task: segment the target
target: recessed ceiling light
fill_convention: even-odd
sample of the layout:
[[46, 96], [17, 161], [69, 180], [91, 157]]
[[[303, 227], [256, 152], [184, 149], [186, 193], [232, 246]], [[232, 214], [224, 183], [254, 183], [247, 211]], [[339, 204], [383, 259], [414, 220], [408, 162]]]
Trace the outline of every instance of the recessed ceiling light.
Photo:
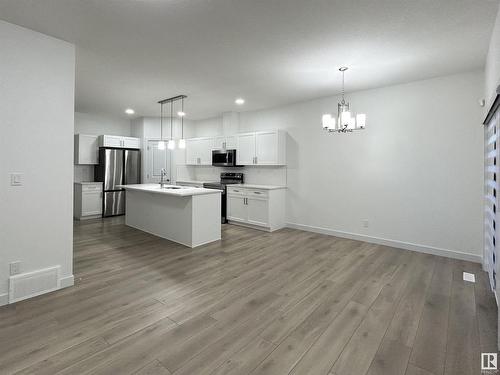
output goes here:
[[129, 108], [128, 107], [125, 111], [125, 113], [131, 115], [135, 114], [135, 111], [133, 109]]
[[243, 105], [245, 102], [246, 101], [242, 98], [237, 98], [235, 101], [236, 104], [239, 105]]
[[183, 117], [186, 116], [186, 113], [182, 111], [178, 111], [180, 112], [177, 112], [177, 114], [179, 117]]

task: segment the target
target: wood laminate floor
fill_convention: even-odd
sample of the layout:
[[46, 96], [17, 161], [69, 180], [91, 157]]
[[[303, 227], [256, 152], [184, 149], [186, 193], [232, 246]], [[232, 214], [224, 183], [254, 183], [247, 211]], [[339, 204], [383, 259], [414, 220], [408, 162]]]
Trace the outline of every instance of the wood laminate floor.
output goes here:
[[[74, 260], [75, 286], [0, 309], [0, 374], [191, 374], [227, 374], [416, 375], [441, 375], [480, 374], [480, 352], [496, 352], [496, 305], [487, 285], [487, 277], [476, 264], [295, 230], [285, 229], [272, 234], [235, 226], [223, 226], [223, 241], [194, 249], [190, 249], [125, 226], [122, 218], [75, 223]], [[478, 281], [474, 284], [462, 281], [462, 271], [474, 272]]]

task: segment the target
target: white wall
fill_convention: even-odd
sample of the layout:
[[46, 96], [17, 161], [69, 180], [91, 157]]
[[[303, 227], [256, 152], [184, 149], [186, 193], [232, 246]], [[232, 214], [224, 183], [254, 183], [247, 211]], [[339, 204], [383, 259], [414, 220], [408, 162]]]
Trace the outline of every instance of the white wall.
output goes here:
[[[326, 134], [321, 127], [321, 114], [335, 110], [339, 97], [330, 97], [262, 111], [240, 113], [240, 132], [281, 128], [287, 130], [287, 221], [301, 228], [348, 236], [352, 234], [370, 241], [390, 243], [396, 246], [450, 255], [479, 261], [482, 253], [482, 210], [483, 154], [482, 111], [477, 101], [483, 94], [483, 72], [473, 72], [349, 94], [353, 109], [367, 114], [367, 129], [353, 134]], [[363, 228], [362, 219], [369, 219], [369, 228]], [[268, 183], [265, 175], [260, 176], [265, 177], [253, 183]], [[203, 129], [210, 128], [201, 122]], [[201, 167], [196, 174], [204, 173]]]
[[485, 69], [485, 96], [487, 105], [486, 110], [490, 108], [496, 89], [500, 84], [500, 6], [498, 12], [490, 43]]
[[[114, 117], [106, 115], [86, 113], [79, 112], [75, 112], [74, 131], [75, 134], [105, 135], [111, 135], [132, 136], [132, 129], [131, 120], [119, 117]], [[74, 182], [94, 181], [94, 166], [84, 165], [74, 165]]]
[[75, 134], [81, 134], [104, 135], [102, 134], [111, 135], [131, 136], [132, 134], [131, 120], [119, 117], [113, 117], [105, 115], [75, 112], [75, 119], [74, 130]]
[[[27, 272], [60, 264], [62, 270], [63, 286], [72, 285], [72, 263], [73, 245], [72, 208], [74, 92], [75, 52], [73, 45], [5, 22], [0, 21], [0, 50], [2, 54], [0, 61], [0, 120], [2, 131], [0, 142], [0, 198], [0, 305], [7, 302], [9, 262], [21, 261], [21, 272]], [[10, 186], [10, 172], [24, 173], [24, 185], [19, 187]]]

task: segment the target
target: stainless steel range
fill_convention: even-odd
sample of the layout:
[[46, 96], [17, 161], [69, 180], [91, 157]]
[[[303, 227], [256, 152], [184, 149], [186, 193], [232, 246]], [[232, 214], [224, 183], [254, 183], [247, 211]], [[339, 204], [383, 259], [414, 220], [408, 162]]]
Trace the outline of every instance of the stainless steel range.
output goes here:
[[216, 182], [204, 183], [203, 186], [205, 188], [218, 189], [223, 191], [221, 198], [221, 223], [227, 223], [226, 213], [226, 209], [227, 205], [226, 201], [227, 185], [232, 184], [240, 184], [244, 183], [244, 174], [242, 173], [223, 172], [220, 176], [220, 182]]

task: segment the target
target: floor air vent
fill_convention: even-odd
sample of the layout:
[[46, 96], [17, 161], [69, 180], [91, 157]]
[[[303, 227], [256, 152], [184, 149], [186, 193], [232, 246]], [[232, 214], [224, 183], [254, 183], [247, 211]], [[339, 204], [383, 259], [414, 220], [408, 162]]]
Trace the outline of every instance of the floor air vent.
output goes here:
[[9, 279], [9, 303], [13, 303], [45, 293], [59, 289], [60, 285], [59, 274], [60, 266], [49, 268], [12, 276]]

